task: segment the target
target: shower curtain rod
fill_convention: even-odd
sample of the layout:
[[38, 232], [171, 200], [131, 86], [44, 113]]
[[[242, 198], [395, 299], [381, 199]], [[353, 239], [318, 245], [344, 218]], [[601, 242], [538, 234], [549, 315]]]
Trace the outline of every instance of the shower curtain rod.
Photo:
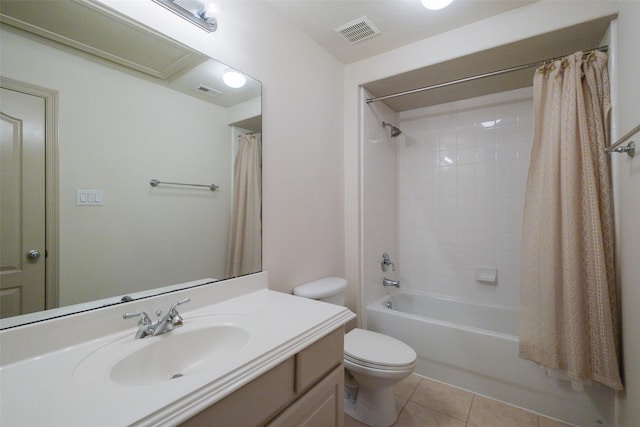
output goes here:
[[[365, 99], [367, 104], [383, 100], [430, 90], [475, 80], [502, 74], [540, 66], [563, 58], [571, 54], [561, 56], [527, 64], [512, 67], [495, 71], [469, 77], [423, 87], [400, 92], [382, 96]], [[597, 51], [607, 51], [609, 46], [603, 46], [601, 47], [595, 48], [583, 51], [584, 54], [588, 54]]]

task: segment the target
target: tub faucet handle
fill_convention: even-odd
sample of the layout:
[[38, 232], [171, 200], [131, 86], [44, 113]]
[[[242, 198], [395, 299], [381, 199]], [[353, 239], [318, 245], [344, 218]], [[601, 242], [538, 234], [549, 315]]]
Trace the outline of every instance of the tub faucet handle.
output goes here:
[[382, 256], [383, 259], [381, 263], [381, 267], [383, 272], [386, 272], [390, 266], [392, 267], [392, 271], [395, 271], [395, 266], [393, 262], [391, 262], [389, 254], [385, 251]]

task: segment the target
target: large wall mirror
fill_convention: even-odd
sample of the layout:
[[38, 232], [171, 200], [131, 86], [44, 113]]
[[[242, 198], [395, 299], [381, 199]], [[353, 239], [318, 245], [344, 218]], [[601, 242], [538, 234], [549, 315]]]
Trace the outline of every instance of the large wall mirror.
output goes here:
[[[0, 0], [0, 59], [2, 132], [1, 173], [0, 326], [7, 327], [112, 304], [176, 289], [261, 271], [260, 198], [261, 83], [245, 75], [246, 83], [240, 88], [227, 87], [221, 76], [232, 68], [88, 0], [32, 1]], [[249, 230], [232, 230], [235, 214], [255, 219]], [[248, 192], [253, 201], [247, 209], [234, 206], [234, 192]], [[252, 173], [242, 176], [246, 164]]]

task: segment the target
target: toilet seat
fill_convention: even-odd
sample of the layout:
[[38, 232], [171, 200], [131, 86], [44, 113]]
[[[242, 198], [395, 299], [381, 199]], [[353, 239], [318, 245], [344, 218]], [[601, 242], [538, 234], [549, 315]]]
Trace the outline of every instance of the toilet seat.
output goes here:
[[358, 367], [370, 370], [382, 372], [400, 372], [411, 371], [415, 368], [416, 364], [415, 362], [407, 365], [395, 366], [384, 365], [378, 364], [369, 363], [356, 359], [351, 358], [345, 354], [344, 360], [345, 364], [345, 368], [350, 369], [348, 368], [354, 367], [352, 368]]
[[344, 357], [346, 361], [362, 366], [380, 370], [397, 371], [403, 371], [407, 369], [412, 369], [415, 365], [417, 356], [414, 350], [404, 343], [392, 337], [375, 332], [356, 328], [345, 335], [344, 348]]

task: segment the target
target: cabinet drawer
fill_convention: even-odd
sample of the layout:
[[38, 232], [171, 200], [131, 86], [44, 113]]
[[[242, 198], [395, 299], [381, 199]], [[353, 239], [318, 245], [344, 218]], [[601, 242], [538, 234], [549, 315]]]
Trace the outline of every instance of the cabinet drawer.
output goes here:
[[339, 328], [302, 351], [296, 355], [295, 392], [300, 393], [315, 383], [337, 366], [343, 363], [344, 332], [344, 328]]

